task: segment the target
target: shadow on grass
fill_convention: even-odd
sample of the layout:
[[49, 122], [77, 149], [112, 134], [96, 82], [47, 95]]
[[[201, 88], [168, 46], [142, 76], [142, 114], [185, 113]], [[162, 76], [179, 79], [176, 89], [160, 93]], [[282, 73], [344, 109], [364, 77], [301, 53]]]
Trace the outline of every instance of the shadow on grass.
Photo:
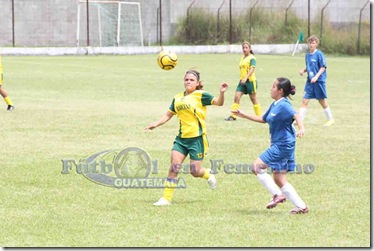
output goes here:
[[266, 209], [262, 210], [254, 209], [238, 209], [233, 212], [235, 212], [242, 215], [277, 215], [284, 216], [288, 214], [288, 211], [280, 210], [274, 211], [276, 210], [270, 210]]

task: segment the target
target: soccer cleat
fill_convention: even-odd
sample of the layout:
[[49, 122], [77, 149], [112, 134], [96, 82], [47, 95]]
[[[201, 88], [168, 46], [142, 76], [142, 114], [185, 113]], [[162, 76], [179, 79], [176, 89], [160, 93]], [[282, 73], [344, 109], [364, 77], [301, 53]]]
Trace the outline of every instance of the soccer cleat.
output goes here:
[[230, 115], [229, 117], [224, 119], [226, 121], [235, 121], [236, 119], [236, 118]]
[[297, 207], [295, 208], [288, 213], [291, 214], [305, 214], [309, 212], [309, 210], [306, 206], [304, 209]]
[[282, 203], [286, 201], [286, 197], [282, 194], [280, 195], [274, 195], [272, 199], [270, 201], [266, 206], [267, 209], [271, 209], [277, 206], [277, 204]]
[[163, 197], [161, 197], [158, 201], [153, 204], [155, 206], [166, 206], [171, 205], [171, 202], [170, 202]]
[[7, 111], [11, 111], [14, 110], [14, 106], [10, 105], [8, 105], [7, 110]]
[[331, 126], [333, 123], [334, 125], [334, 120], [332, 119], [330, 120], [328, 120], [324, 125], [324, 127]]
[[214, 190], [216, 188], [217, 182], [215, 176], [212, 174], [210, 174], [210, 176], [208, 180], [207, 181], [211, 189]]

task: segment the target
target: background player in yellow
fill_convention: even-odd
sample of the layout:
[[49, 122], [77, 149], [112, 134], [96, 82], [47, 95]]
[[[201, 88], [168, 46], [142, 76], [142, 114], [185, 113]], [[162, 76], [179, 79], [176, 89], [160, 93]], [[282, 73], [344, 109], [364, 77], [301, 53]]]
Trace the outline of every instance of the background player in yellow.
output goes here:
[[215, 189], [216, 185], [216, 180], [213, 174], [209, 170], [202, 167], [202, 162], [205, 156], [208, 146], [206, 126], [206, 114], [208, 105], [213, 105], [222, 106], [224, 103], [224, 94], [228, 87], [227, 83], [222, 83], [220, 89], [220, 93], [218, 97], [214, 97], [209, 93], [202, 90], [203, 86], [200, 80], [200, 73], [195, 70], [188, 70], [184, 77], [184, 83], [185, 91], [175, 95], [167, 112], [157, 121], [149, 125], [145, 130], [152, 130], [159, 126], [163, 125], [175, 115], [177, 115], [180, 121], [180, 125], [179, 132], [175, 139], [172, 150], [171, 157], [171, 163], [168, 174], [163, 195], [154, 205], [159, 206], [171, 205], [174, 191], [177, 184], [177, 176], [180, 168], [187, 155], [190, 155], [190, 168], [191, 174], [195, 177], [201, 177], [207, 180], [211, 189]]
[[[254, 55], [249, 42], [245, 41], [242, 44], [242, 48], [243, 56], [240, 61], [239, 65], [240, 71], [240, 80], [235, 93], [234, 102], [231, 108], [232, 112], [240, 108], [240, 100], [243, 94], [249, 94], [250, 99], [253, 104], [253, 108], [257, 116], [261, 116], [261, 107], [256, 95], [257, 91], [257, 80], [255, 75], [256, 59]], [[232, 113], [229, 117], [224, 120], [228, 121], [232, 121], [236, 120], [236, 115]]]
[[7, 105], [8, 105], [7, 108], [8, 111], [12, 111], [14, 108], [13, 103], [8, 95], [7, 91], [6, 91], [2, 85], [3, 83], [3, 70], [2, 66], [1, 53], [0, 56], [0, 93]]

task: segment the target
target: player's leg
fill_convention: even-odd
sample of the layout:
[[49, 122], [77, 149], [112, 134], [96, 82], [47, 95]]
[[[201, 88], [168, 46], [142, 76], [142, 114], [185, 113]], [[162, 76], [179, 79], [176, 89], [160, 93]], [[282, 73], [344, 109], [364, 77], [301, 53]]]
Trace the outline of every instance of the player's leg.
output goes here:
[[1, 53], [0, 56], [0, 94], [4, 99], [4, 100], [8, 106], [7, 109], [9, 111], [13, 110], [14, 108], [13, 103], [8, 95], [7, 91], [2, 87], [3, 81], [3, 73], [1, 59]]
[[0, 85], [0, 94], [4, 99], [4, 100], [8, 106], [7, 109], [9, 111], [13, 110], [14, 108], [13, 103], [9, 96], [8, 95], [7, 91], [3, 88], [1, 82]]
[[168, 176], [165, 182], [165, 186], [163, 194], [163, 198], [162, 196], [156, 203], [152, 204], [156, 206], [161, 206], [170, 205], [173, 198], [174, 192], [176, 188], [177, 184], [177, 175], [187, 154], [182, 153], [177, 150], [173, 150], [176, 146], [176, 144], [175, 143], [171, 154], [171, 164], [168, 172]]
[[301, 107], [299, 111], [299, 115], [302, 121], [303, 120], [304, 120], [307, 110], [307, 109], [310, 99], [314, 99], [315, 98], [314, 89], [313, 85], [316, 85], [309, 82], [308, 80], [305, 85], [304, 92], [304, 94]]
[[255, 174], [264, 187], [265, 187], [272, 196], [272, 198], [268, 204], [266, 206], [267, 209], [270, 209], [276, 207], [278, 203], [283, 203], [286, 199], [272, 177], [267, 173], [267, 166], [264, 162], [260, 157], [264, 157], [264, 152], [261, 156], [254, 161], [253, 166], [253, 170]]
[[190, 144], [189, 148], [190, 162], [190, 171], [191, 175], [195, 177], [199, 177], [205, 179], [208, 183], [211, 189], [214, 190], [216, 187], [217, 182], [215, 177], [214, 174], [210, 174], [211, 169], [206, 169], [202, 166], [203, 158], [204, 158], [208, 148], [208, 143], [206, 135], [203, 135]]
[[294, 209], [290, 211], [290, 214], [303, 214], [309, 211], [305, 203], [298, 194], [294, 188], [291, 183], [289, 183], [286, 177], [286, 172], [295, 172], [295, 146], [289, 148], [291, 151], [283, 150], [284, 156], [286, 160], [279, 170], [273, 171], [273, 176], [276, 183], [281, 189], [284, 196], [291, 201], [295, 207]]
[[304, 120], [307, 110], [308, 104], [310, 100], [311, 99], [303, 98], [301, 108], [299, 109], [299, 113], [301, 120]]
[[[246, 86], [244, 85], [239, 81], [238, 85], [237, 86], [234, 98], [234, 101], [231, 107], [231, 111], [235, 111], [235, 110], [239, 109], [240, 105], [240, 102], [242, 95], [247, 93]], [[237, 115], [232, 114], [227, 118], [224, 119], [227, 121], [232, 121], [236, 120]]]
[[251, 102], [252, 102], [254, 111], [257, 116], [261, 116], [261, 107], [256, 95], [257, 91], [257, 87], [258, 83], [257, 81], [252, 81], [254, 82], [247, 82], [247, 88]]
[[254, 111], [257, 116], [261, 116], [262, 115], [261, 111], [261, 107], [259, 102], [258, 101], [256, 93], [253, 93], [249, 95], [251, 102], [252, 102]]
[[[244, 93], [239, 91], [236, 91], [235, 94], [234, 98], [234, 102], [233, 102], [231, 107], [231, 111], [236, 111], [240, 106], [240, 102], [241, 98]], [[236, 120], [237, 116], [232, 113], [231, 114], [228, 118], [225, 118], [226, 121], [232, 121]]]
[[275, 172], [274, 174], [273, 172], [274, 179], [276, 183], [282, 189], [280, 189], [282, 192], [287, 198], [295, 207], [294, 209], [290, 211], [290, 214], [303, 214], [308, 212], [309, 211], [305, 203], [298, 194], [292, 184], [287, 181], [286, 174], [285, 172]]
[[323, 125], [325, 126], [332, 126], [330, 125], [334, 124], [334, 120], [329, 106], [327, 100], [328, 99], [320, 99], [318, 100], [324, 110], [324, 112], [326, 116], [328, 121]]
[[326, 83], [324, 82], [319, 82], [314, 85], [316, 98], [319, 102], [323, 109], [328, 121], [323, 125], [325, 126], [329, 126], [333, 124], [334, 124], [334, 120], [331, 111], [327, 102], [327, 98]]

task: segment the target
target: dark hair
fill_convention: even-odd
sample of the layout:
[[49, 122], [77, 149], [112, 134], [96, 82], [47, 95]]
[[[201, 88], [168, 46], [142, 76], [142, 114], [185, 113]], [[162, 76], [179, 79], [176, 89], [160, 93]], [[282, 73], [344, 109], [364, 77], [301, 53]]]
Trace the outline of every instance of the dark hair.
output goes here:
[[277, 78], [278, 84], [278, 90], [283, 89], [283, 97], [289, 97], [289, 95], [294, 95], [296, 92], [296, 88], [295, 86], [291, 84], [290, 80], [286, 78], [280, 77], [281, 78]]
[[201, 90], [203, 89], [203, 85], [201, 80], [200, 82], [200, 74], [197, 70], [192, 69], [188, 70], [185, 74], [186, 77], [187, 74], [191, 74], [193, 75], [197, 78], [197, 82], [200, 84], [196, 87], [197, 90]]

